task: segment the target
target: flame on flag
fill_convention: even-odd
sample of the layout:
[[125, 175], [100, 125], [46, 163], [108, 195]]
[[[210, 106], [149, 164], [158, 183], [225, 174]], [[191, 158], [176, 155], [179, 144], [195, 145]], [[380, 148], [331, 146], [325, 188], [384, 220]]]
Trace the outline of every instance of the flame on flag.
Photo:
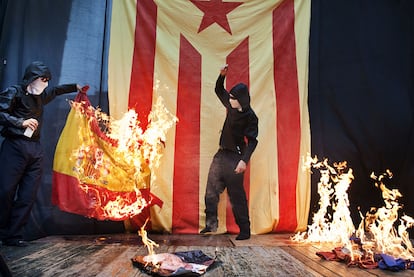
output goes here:
[[165, 108], [162, 97], [158, 98], [148, 118], [148, 125], [145, 132], [141, 129], [137, 113], [133, 110], [128, 110], [120, 120], [115, 120], [100, 110], [91, 106], [86, 94], [80, 92], [75, 100], [71, 102], [71, 110], [68, 116], [67, 122], [59, 140], [56, 150], [54, 164], [53, 189], [53, 203], [59, 206], [62, 210], [102, 220], [124, 220], [139, 214], [147, 206], [156, 204], [162, 207], [162, 201], [150, 192], [148, 184], [156, 182], [156, 177], [153, 173], [154, 168], [159, 166], [165, 143], [167, 131], [179, 120]]

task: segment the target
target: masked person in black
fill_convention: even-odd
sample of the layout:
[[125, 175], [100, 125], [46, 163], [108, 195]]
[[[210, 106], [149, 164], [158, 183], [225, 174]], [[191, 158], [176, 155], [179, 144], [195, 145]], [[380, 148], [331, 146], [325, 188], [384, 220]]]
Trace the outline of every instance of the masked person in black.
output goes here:
[[37, 191], [42, 181], [43, 165], [42, 161], [44, 155], [40, 140], [40, 136], [42, 124], [43, 106], [49, 103], [58, 95], [77, 91], [81, 88], [76, 84], [70, 84], [53, 87], [48, 87], [48, 82], [52, 77], [49, 68], [41, 62], [36, 61], [27, 66], [21, 84], [12, 86], [0, 93], [0, 124], [3, 128], [1, 134], [4, 138], [0, 150], [0, 202], [2, 207], [0, 211], [0, 239], [4, 245], [21, 246], [26, 246], [27, 242], [23, 241], [23, 229], [28, 220], [31, 210], [36, 199]]
[[253, 152], [257, 146], [258, 126], [258, 118], [250, 106], [250, 97], [248, 88], [245, 84], [240, 83], [235, 86], [228, 93], [224, 87], [224, 80], [227, 74], [228, 66], [226, 65], [220, 69], [220, 74], [216, 82], [215, 92], [219, 99], [227, 110], [226, 116], [220, 138], [220, 146], [212, 161], [209, 171], [205, 195], [205, 204], [206, 224], [205, 228], [200, 231], [201, 234], [216, 232], [218, 226], [217, 209], [220, 195], [226, 187], [228, 193], [236, 223], [240, 227], [240, 232], [235, 240], [244, 240], [250, 238], [250, 224], [248, 206], [246, 195], [243, 184], [244, 172]]

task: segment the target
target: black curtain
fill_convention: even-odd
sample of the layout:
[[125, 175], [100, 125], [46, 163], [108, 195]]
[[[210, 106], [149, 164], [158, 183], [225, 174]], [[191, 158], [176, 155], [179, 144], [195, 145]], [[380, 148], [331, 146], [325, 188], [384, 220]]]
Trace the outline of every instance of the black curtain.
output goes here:
[[[312, 146], [312, 154], [322, 158], [328, 158], [331, 162], [348, 161], [348, 167], [353, 169], [355, 178], [350, 187], [349, 196], [354, 224], [359, 224], [358, 206], [363, 214], [371, 207], [383, 207], [381, 191], [374, 186], [374, 181], [370, 177], [371, 172], [378, 174], [384, 173], [388, 168], [394, 174], [393, 178], [384, 183], [390, 188], [398, 188], [403, 195], [399, 202], [404, 205], [403, 212], [414, 217], [414, 204], [411, 199], [414, 194], [414, 93], [413, 89], [414, 41], [414, 6], [413, 1], [381, 0], [372, 1], [360, 0], [333, 1], [325, 0], [312, 0], [310, 47], [309, 86], [309, 100]], [[312, 175], [312, 212], [316, 211], [318, 198], [316, 191], [319, 175]]]
[[[0, 25], [0, 90], [20, 81], [26, 66], [34, 60], [41, 60], [50, 67], [52, 74], [50, 85], [69, 83], [77, 83], [81, 85], [90, 84], [89, 97], [93, 106], [99, 106], [103, 111], [108, 112], [107, 86], [107, 63], [111, 1], [105, 0], [84, 1], [80, 0], [1, 0]], [[25, 231], [26, 239], [33, 239], [47, 235], [60, 234], [86, 234], [120, 232], [125, 230], [122, 222], [99, 221], [63, 212], [51, 204], [52, 170], [54, 153], [57, 142], [66, 120], [70, 108], [67, 100], [74, 99], [75, 93], [59, 97], [45, 107], [44, 116], [44, 127], [42, 131], [41, 138], [45, 153], [44, 179], [38, 193], [37, 201], [32, 211], [30, 220]]]

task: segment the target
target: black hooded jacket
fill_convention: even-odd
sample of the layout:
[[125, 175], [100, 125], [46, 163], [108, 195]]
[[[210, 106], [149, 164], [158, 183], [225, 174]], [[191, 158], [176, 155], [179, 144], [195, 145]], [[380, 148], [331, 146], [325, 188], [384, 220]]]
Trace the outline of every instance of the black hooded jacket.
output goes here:
[[[51, 74], [47, 66], [46, 66], [41, 62], [32, 62], [26, 69], [21, 84], [10, 87], [0, 93], [0, 124], [3, 128], [1, 132], [2, 136], [15, 138], [16, 137], [22, 138], [35, 141], [39, 140], [42, 125], [43, 107], [51, 101], [57, 96], [63, 94], [77, 91], [77, 84], [72, 84], [62, 85], [54, 87], [48, 87], [39, 95], [30, 94], [27, 90], [27, 86], [36, 79], [40, 77], [51, 79]], [[36, 119], [39, 123], [38, 127], [33, 134], [31, 138], [24, 136], [25, 129], [23, 126], [23, 121], [31, 118]]]
[[224, 87], [224, 82], [225, 76], [219, 75], [219, 76], [216, 82], [215, 92], [218, 97], [227, 110], [227, 113], [220, 138], [220, 147], [237, 153], [241, 155], [241, 160], [248, 163], [251, 157], [251, 156], [257, 145], [258, 127], [258, 118], [250, 106], [250, 97], [248, 89], [246, 85], [242, 83], [238, 84], [231, 89], [230, 92], [239, 102], [242, 107], [242, 111], [232, 108], [229, 101], [230, 95]]

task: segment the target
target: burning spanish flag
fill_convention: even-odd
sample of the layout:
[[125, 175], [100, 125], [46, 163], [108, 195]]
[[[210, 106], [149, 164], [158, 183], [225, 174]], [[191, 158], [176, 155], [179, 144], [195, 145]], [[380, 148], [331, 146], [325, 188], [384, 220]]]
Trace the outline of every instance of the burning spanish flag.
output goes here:
[[150, 113], [148, 127], [144, 133], [139, 126], [138, 117], [134, 110], [130, 110], [119, 120], [114, 120], [99, 110], [92, 107], [84, 91], [78, 94], [75, 100], [71, 102], [71, 109], [56, 149], [53, 170], [53, 185], [52, 202], [62, 210], [98, 219], [123, 220], [139, 214], [144, 208], [156, 204], [162, 207], [162, 201], [149, 192], [149, 184], [155, 181], [155, 176], [151, 173], [152, 169], [158, 166], [164, 145], [166, 132], [175, 123], [176, 118], [165, 109], [161, 97]]

